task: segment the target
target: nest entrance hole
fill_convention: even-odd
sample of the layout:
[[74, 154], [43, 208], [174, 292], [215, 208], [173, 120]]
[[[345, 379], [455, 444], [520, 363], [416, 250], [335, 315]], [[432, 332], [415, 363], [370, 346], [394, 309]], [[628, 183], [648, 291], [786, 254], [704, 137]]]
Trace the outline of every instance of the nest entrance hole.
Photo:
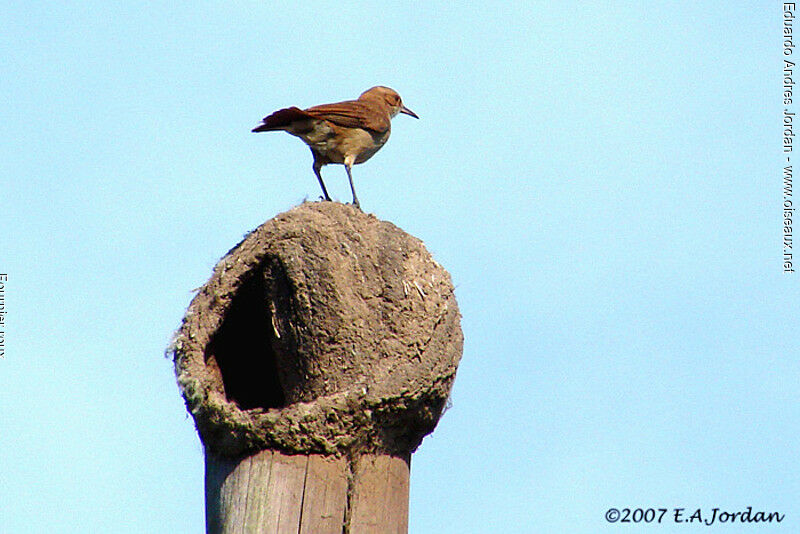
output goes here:
[[279, 381], [272, 323], [272, 317], [268, 303], [263, 269], [256, 269], [239, 287], [226, 312], [224, 319], [207, 348], [206, 355], [207, 365], [213, 359], [219, 369], [226, 397], [244, 410], [258, 408], [267, 409], [285, 407], [287, 398]]

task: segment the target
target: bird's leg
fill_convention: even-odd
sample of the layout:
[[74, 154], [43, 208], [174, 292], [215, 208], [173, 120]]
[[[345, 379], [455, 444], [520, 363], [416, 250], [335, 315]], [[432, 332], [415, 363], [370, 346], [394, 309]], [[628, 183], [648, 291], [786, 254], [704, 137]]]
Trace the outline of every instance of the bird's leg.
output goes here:
[[321, 170], [322, 164], [315, 156], [313, 167], [314, 172], [318, 180], [323, 192], [324, 196], [324, 200], [331, 201], [331, 199], [326, 189], [325, 185], [321, 176]]
[[345, 167], [348, 177], [353, 197], [353, 204], [356, 208], [360, 209], [359, 201], [358, 201], [355, 190], [351, 172], [351, 168], [356, 158], [349, 156], [345, 158], [344, 163]]

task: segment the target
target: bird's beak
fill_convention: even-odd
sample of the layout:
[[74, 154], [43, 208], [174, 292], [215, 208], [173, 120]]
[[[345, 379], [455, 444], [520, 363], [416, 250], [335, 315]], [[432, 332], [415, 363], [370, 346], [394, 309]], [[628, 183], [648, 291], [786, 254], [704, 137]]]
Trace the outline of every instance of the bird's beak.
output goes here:
[[412, 111], [406, 107], [402, 106], [399, 112], [405, 114], [409, 115], [417, 119], [419, 119], [419, 117]]

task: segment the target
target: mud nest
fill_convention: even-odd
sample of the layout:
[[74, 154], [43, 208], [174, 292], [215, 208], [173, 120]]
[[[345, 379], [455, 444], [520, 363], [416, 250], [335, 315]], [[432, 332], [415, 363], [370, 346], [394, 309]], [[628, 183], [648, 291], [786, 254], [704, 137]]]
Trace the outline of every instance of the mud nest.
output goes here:
[[307, 202], [264, 223], [223, 257], [191, 303], [171, 347], [179, 386], [205, 446], [218, 455], [233, 456], [271, 448], [291, 453], [349, 454], [356, 452], [379, 452], [408, 456], [434, 428], [447, 401], [463, 346], [460, 317], [449, 274], [432, 259], [422, 242], [389, 223], [348, 206], [332, 202]]

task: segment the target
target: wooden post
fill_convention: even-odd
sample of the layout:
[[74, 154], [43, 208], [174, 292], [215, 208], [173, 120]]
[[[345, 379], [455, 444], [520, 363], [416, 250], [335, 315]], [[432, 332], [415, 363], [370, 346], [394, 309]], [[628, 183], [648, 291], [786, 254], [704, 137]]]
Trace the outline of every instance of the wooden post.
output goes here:
[[217, 265], [212, 276], [192, 301], [171, 347], [179, 386], [206, 449], [206, 531], [215, 534], [250, 533], [376, 534], [408, 532], [409, 459], [424, 437], [434, 429], [449, 395], [463, 347], [459, 313], [448, 273], [432, 259], [421, 242], [389, 224], [342, 203], [306, 203], [263, 224], [232, 249]]
[[209, 532], [336, 534], [344, 532], [363, 533], [406, 533], [408, 525], [409, 467], [405, 460], [387, 455], [363, 455], [354, 467], [347, 458], [315, 454], [305, 455], [287, 455], [278, 451], [264, 450], [240, 461], [206, 455], [206, 515]]

